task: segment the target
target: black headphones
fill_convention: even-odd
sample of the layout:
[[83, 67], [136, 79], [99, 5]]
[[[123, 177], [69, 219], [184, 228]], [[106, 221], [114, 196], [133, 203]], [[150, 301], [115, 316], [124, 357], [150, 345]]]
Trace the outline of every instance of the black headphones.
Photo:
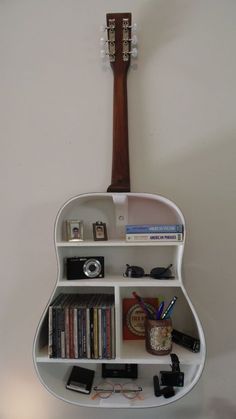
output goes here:
[[139, 278], [143, 277], [148, 276], [155, 279], [171, 279], [175, 277], [172, 274], [170, 269], [172, 266], [172, 264], [165, 268], [166, 267], [157, 267], [153, 268], [150, 272], [150, 274], [145, 274], [145, 272], [143, 268], [138, 266], [131, 266], [127, 264], [126, 265], [126, 270], [124, 274], [125, 277]]

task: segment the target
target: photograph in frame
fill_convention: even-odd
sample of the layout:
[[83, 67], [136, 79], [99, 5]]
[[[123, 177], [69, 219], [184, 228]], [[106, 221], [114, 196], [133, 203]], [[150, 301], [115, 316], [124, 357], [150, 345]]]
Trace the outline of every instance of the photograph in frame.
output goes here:
[[67, 240], [71, 242], [82, 241], [83, 241], [83, 222], [78, 220], [68, 220], [66, 221], [67, 233]]
[[107, 231], [106, 224], [98, 221], [95, 223], [93, 223], [93, 236], [95, 241], [101, 241], [108, 240], [107, 233]]

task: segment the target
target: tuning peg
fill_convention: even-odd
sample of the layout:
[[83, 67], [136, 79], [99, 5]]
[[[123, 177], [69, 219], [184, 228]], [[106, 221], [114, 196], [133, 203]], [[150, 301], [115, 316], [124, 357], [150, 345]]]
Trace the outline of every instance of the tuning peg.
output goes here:
[[138, 39], [136, 35], [133, 35], [131, 39], [131, 44], [133, 45], [137, 45], [138, 41]]
[[113, 30], [115, 29], [115, 20], [113, 23], [113, 19], [112, 19], [109, 25], [110, 26], [108, 26], [104, 24], [103, 23], [100, 27], [100, 31], [102, 32], [104, 32], [108, 29]]
[[131, 29], [133, 30], [131, 31], [137, 31], [137, 23], [134, 23], [133, 25], [125, 27]]
[[102, 37], [101, 39], [100, 37], [100, 44], [101, 46], [105, 46], [107, 41], [106, 39]]
[[132, 57], [133, 58], [137, 58], [138, 54], [138, 52], [137, 48], [133, 48], [130, 53]]
[[104, 50], [102, 50], [101, 49], [100, 54], [101, 59], [105, 59], [106, 57], [106, 51]]
[[109, 57], [110, 62], [114, 62], [115, 60], [115, 54], [111, 54], [105, 50], [103, 49], [101, 50], [100, 51], [100, 59], [101, 57], [102, 61], [106, 61], [107, 57]]
[[100, 31], [103, 32], [105, 32], [106, 28], [106, 25], [102, 24], [100, 27]]

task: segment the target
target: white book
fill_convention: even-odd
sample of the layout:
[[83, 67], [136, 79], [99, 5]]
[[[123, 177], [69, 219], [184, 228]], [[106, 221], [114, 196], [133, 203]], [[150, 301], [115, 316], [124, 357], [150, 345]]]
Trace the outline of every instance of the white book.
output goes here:
[[183, 234], [181, 233], [153, 233], [149, 234], [143, 233], [139, 234], [135, 233], [136, 234], [126, 234], [126, 241], [173, 241], [182, 241], [183, 239]]

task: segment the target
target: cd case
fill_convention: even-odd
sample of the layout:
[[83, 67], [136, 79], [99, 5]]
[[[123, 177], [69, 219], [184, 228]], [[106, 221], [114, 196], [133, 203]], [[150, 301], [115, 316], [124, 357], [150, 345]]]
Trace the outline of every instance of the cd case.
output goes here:
[[76, 391], [82, 393], [86, 394], [90, 394], [92, 387], [95, 372], [92, 370], [85, 368], [80, 367], [78, 366], [74, 366], [71, 371], [71, 373], [67, 382], [66, 387], [68, 389]]

